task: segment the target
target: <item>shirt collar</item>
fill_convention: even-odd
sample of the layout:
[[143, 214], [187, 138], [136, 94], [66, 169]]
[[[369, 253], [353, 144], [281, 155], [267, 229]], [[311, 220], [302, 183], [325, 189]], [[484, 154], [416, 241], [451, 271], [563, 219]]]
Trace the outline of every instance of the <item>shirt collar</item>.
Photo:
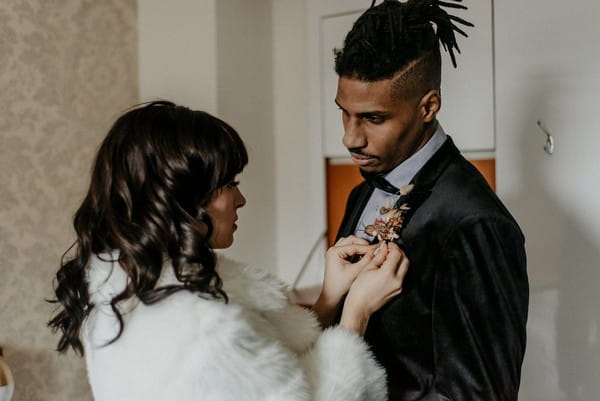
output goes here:
[[411, 156], [385, 175], [386, 180], [398, 188], [408, 184], [417, 173], [445, 142], [447, 137], [440, 123], [438, 121], [433, 136], [428, 140], [424, 146]]

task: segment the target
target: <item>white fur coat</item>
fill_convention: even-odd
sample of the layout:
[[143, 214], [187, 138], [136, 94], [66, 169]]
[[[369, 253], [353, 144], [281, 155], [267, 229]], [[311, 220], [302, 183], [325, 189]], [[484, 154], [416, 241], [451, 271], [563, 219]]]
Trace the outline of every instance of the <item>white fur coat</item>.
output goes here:
[[[124, 316], [124, 331], [117, 341], [107, 346], [102, 346], [117, 333], [117, 322], [107, 302], [125, 287], [125, 274], [118, 264], [102, 261], [94, 256], [88, 274], [91, 301], [95, 304], [84, 326], [82, 334], [90, 384], [96, 401], [226, 401], [294, 401], [307, 400], [321, 401], [386, 400], [387, 394], [384, 371], [375, 361], [367, 346], [359, 336], [340, 327], [321, 331], [313, 312], [289, 303], [285, 286], [268, 274], [219, 257], [217, 269], [224, 283], [223, 287], [230, 299], [228, 304], [218, 300], [205, 299], [184, 290], [148, 306], [131, 299], [120, 309], [128, 312]], [[167, 268], [159, 284], [175, 283], [171, 268]]]

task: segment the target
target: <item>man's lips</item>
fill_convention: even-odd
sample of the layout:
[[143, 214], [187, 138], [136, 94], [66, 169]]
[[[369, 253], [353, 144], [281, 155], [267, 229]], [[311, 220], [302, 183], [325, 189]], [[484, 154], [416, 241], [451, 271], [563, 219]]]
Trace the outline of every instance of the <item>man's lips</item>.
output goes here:
[[371, 164], [377, 161], [377, 158], [375, 157], [357, 154], [351, 152], [350, 154], [351, 158], [355, 164], [362, 165], [366, 165]]

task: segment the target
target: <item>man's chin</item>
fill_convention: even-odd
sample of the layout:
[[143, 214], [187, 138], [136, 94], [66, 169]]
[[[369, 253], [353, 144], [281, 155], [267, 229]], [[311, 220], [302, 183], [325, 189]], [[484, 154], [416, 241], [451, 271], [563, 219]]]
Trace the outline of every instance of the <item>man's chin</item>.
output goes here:
[[379, 173], [383, 171], [380, 165], [367, 165], [365, 166], [358, 166], [360, 171], [366, 173], [370, 174]]

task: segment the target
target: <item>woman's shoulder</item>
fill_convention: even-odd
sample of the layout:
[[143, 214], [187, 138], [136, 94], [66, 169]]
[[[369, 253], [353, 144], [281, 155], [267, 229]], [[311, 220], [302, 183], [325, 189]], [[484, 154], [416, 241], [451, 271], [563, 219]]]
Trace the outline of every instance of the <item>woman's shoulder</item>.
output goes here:
[[[145, 347], [157, 347], [163, 349], [171, 349], [174, 344], [189, 345], [199, 340], [230, 333], [239, 333], [246, 317], [243, 305], [225, 302], [223, 298], [215, 298], [208, 294], [196, 293], [185, 290], [177, 291], [154, 303], [144, 304], [135, 296], [118, 304], [117, 308], [122, 313], [123, 329], [120, 338], [107, 348], [100, 347], [116, 337], [119, 331], [118, 320], [111, 308], [110, 301], [124, 289], [128, 277], [115, 258], [108, 258], [103, 255], [93, 256], [87, 272], [90, 296], [90, 300], [94, 305], [86, 322], [86, 342], [99, 353], [134, 354]], [[170, 283], [169, 274], [161, 276], [159, 285]]]
[[[217, 256], [217, 271], [223, 282], [222, 287], [228, 298], [228, 302], [223, 298], [215, 298], [208, 294], [196, 293], [185, 290], [178, 291], [154, 303], [146, 305], [135, 296], [117, 305], [118, 309], [122, 312], [125, 326], [123, 336], [127, 339], [128, 333], [136, 338], [138, 329], [146, 336], [150, 327], [150, 332], [168, 334], [174, 327], [181, 336], [199, 336], [208, 331], [223, 330], [227, 332], [234, 332], [244, 329], [238, 326], [245, 324], [254, 324], [252, 311], [259, 313], [285, 311], [289, 305], [287, 286], [271, 274], [261, 269], [255, 268], [223, 256]], [[95, 310], [91, 317], [96, 321], [105, 321], [110, 329], [100, 337], [104, 338], [116, 335], [115, 317], [110, 304], [111, 300], [125, 289], [127, 282], [127, 275], [118, 262], [118, 252], [112, 252], [93, 256], [87, 270], [87, 277], [90, 300]], [[158, 286], [178, 283], [170, 265], [165, 265]]]
[[[205, 311], [209, 309], [222, 310], [218, 313], [236, 313], [235, 309], [274, 310], [280, 310], [288, 304], [288, 287], [269, 272], [232, 259], [221, 255], [217, 255], [217, 271], [222, 281], [222, 288], [227, 295], [229, 303], [219, 298], [214, 298], [208, 294], [194, 293], [184, 290], [175, 293], [151, 305], [153, 310], [158, 313], [175, 308], [183, 310], [187, 308]], [[119, 251], [113, 251], [92, 256], [86, 271], [86, 279], [91, 302], [98, 308], [109, 307], [111, 300], [126, 288], [128, 277], [119, 262]], [[177, 280], [170, 264], [166, 263], [156, 286], [178, 284]], [[123, 311], [129, 311], [137, 307], [140, 302], [135, 296], [130, 299], [121, 303], [119, 308]]]

